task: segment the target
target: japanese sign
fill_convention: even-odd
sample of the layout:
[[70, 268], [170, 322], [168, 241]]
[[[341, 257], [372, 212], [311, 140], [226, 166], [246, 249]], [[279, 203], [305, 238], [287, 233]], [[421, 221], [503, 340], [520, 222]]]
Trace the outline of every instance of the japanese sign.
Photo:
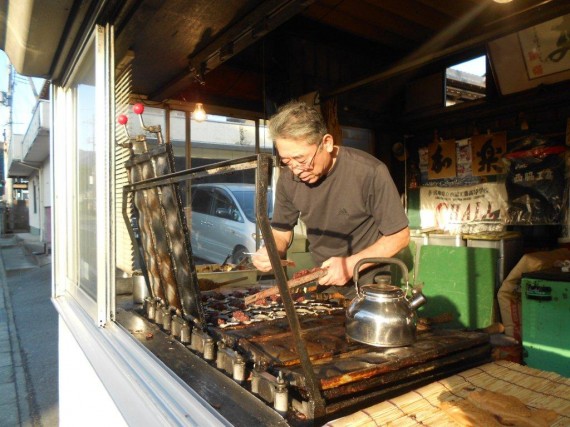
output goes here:
[[529, 79], [533, 79], [563, 71], [570, 69], [570, 15], [565, 15], [554, 19], [519, 32], [518, 34], [522, 50]]
[[428, 146], [428, 179], [432, 179], [451, 178], [456, 176], [456, 147], [455, 140], [447, 140], [445, 141], [435, 141]]
[[504, 183], [486, 183], [477, 185], [458, 187], [420, 187], [420, 211], [422, 228], [435, 227], [442, 230], [453, 232], [469, 232], [474, 224], [488, 223], [493, 224], [500, 224], [504, 223], [508, 206], [506, 189]]
[[506, 151], [506, 132], [492, 134], [476, 135], [471, 138], [472, 154], [472, 164], [471, 169], [474, 176], [496, 175], [504, 173], [504, 167], [502, 158]]

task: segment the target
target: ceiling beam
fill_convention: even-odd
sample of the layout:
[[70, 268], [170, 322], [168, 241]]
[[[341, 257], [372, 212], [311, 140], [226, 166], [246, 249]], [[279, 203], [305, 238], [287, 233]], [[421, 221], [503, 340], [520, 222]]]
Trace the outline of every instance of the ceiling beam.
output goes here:
[[156, 100], [168, 99], [195, 80], [203, 83], [204, 75], [232, 57], [236, 55], [252, 44], [260, 40], [266, 35], [291, 18], [306, 9], [314, 0], [269, 0], [263, 2], [249, 14], [241, 19], [234, 25], [229, 28], [198, 53], [189, 56], [189, 68], [176, 76], [149, 97]]
[[[490, 23], [487, 30], [483, 33], [444, 49], [424, 49], [430, 45], [431, 41], [398, 63], [380, 72], [350, 84], [321, 93], [321, 99], [329, 98], [367, 86], [374, 83], [379, 83], [407, 72], [413, 71], [426, 65], [464, 51], [481, 46], [490, 41], [533, 26], [551, 19], [570, 13], [570, 3], [566, 0], [545, 0], [539, 4], [512, 15], [507, 19]], [[444, 29], [442, 33], [448, 30]]]

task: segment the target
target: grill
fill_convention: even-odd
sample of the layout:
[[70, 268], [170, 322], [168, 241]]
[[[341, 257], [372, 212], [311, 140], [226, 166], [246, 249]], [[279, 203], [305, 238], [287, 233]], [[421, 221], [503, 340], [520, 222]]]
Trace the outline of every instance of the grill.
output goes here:
[[[123, 188], [124, 214], [151, 295], [141, 307], [128, 301], [120, 301], [117, 318], [174, 370], [211, 403], [222, 393], [230, 392], [237, 405], [224, 415], [240, 413], [239, 400], [252, 398], [262, 403], [269, 417], [262, 422], [267, 425], [319, 423], [435, 379], [487, 362], [490, 358], [488, 334], [447, 330], [423, 330], [414, 345], [400, 348], [377, 348], [348, 340], [345, 333], [345, 300], [327, 297], [315, 286], [291, 292], [271, 234], [265, 197], [272, 161], [271, 156], [263, 154], [178, 172], [174, 171], [172, 148], [160, 137], [160, 128], [145, 128], [157, 134], [158, 146], [149, 150], [141, 137], [128, 143], [131, 155], [126, 164], [130, 184]], [[259, 286], [224, 292], [200, 291], [178, 184], [184, 181], [220, 173], [253, 168], [256, 175], [258, 221], [272, 263], [280, 298], [267, 298], [264, 303], [244, 304], [244, 298], [260, 290]], [[205, 362], [204, 369], [189, 377], [195, 358]], [[156, 348], [156, 337], [163, 337], [168, 350]], [[176, 348], [176, 355], [159, 353]], [[221, 390], [212, 395], [212, 386]], [[133, 201], [128, 210], [128, 200]]]

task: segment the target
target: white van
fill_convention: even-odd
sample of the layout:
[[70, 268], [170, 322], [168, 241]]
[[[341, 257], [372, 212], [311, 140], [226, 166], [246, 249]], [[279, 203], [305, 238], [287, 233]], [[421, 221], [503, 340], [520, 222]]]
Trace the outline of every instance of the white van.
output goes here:
[[[247, 252], [256, 252], [255, 185], [239, 183], [212, 183], [192, 185], [191, 193], [192, 208], [191, 225], [191, 243], [194, 256], [213, 263], [222, 263], [227, 260], [232, 263], [237, 264], [245, 257]], [[268, 190], [268, 217], [272, 216], [271, 190]]]

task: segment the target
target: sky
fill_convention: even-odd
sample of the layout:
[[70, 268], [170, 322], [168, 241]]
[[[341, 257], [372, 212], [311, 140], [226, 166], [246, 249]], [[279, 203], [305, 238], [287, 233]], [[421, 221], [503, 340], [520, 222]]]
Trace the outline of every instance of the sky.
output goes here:
[[[36, 88], [36, 92], [39, 92], [43, 83], [44, 79], [40, 79], [34, 78], [30, 80], [28, 77], [16, 75], [13, 96], [13, 117], [12, 121], [14, 134], [24, 134], [30, 121], [33, 110], [36, 104], [36, 100], [32, 87], [32, 83]], [[8, 92], [9, 74], [9, 59], [5, 53], [0, 50], [0, 91], [4, 92]], [[10, 120], [8, 107], [0, 104], [0, 140], [4, 139], [2, 136], [4, 131], [9, 132]]]
[[480, 76], [486, 75], [486, 56], [481, 56], [475, 59], [450, 67], [457, 70], [466, 72]]

